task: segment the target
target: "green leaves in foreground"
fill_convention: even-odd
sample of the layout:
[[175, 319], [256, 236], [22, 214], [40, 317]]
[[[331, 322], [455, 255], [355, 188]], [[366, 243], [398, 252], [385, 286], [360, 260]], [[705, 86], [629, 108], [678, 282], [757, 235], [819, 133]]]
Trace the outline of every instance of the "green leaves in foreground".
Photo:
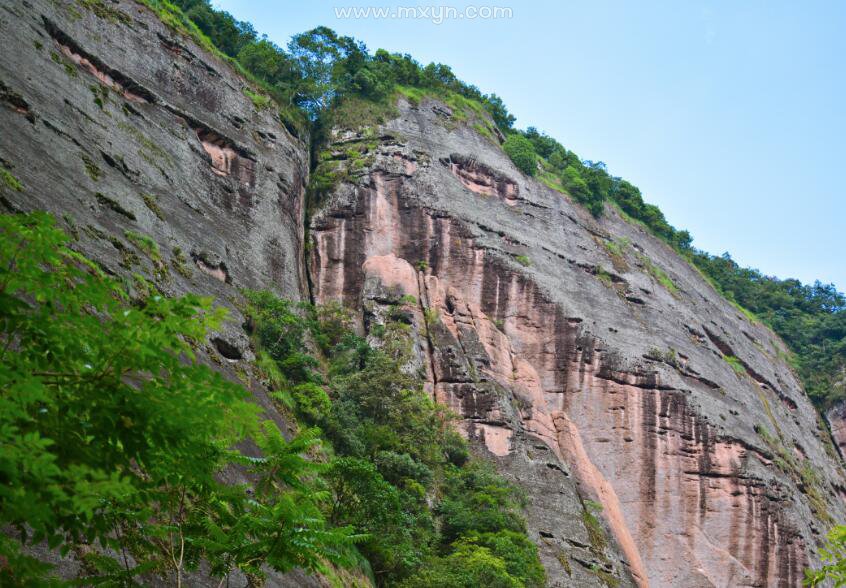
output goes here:
[[825, 545], [820, 553], [824, 564], [820, 569], [816, 570], [809, 569], [805, 571], [804, 585], [808, 586], [831, 585], [837, 587], [846, 586], [846, 525], [836, 525], [827, 536]]
[[[261, 419], [242, 388], [194, 361], [192, 345], [223, 320], [223, 309], [213, 309], [210, 300], [190, 295], [172, 299], [156, 296], [132, 305], [120, 285], [67, 246], [67, 238], [45, 214], [0, 216], [0, 524], [12, 533], [0, 541], [0, 585], [43, 583], [47, 568], [21, 553], [22, 547], [41, 542], [83, 558], [90, 583], [128, 584], [141, 573], [169, 576], [179, 583], [184, 572], [207, 560], [214, 575], [223, 576], [235, 568], [260, 576], [262, 564], [283, 571], [296, 566], [319, 570], [325, 561], [346, 562], [352, 531], [327, 527], [319, 507], [326, 496], [318, 476], [321, 466], [303, 457], [318, 440], [311, 432], [287, 442], [273, 423]], [[249, 438], [262, 450], [262, 457], [248, 459], [231, 447]], [[220, 480], [225, 467], [227, 472], [241, 471], [253, 486], [223, 484]]]

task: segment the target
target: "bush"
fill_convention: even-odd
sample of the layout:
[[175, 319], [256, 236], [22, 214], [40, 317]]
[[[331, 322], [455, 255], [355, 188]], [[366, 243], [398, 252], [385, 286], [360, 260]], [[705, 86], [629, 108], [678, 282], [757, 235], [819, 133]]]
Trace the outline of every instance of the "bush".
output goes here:
[[432, 587], [445, 588], [523, 588], [525, 584], [509, 573], [506, 562], [492, 553], [489, 549], [466, 541], [456, 546], [456, 550], [447, 557], [430, 560], [422, 571], [402, 584], [403, 588], [428, 588]]
[[511, 159], [517, 168], [529, 176], [534, 176], [537, 171], [537, 156], [530, 140], [517, 133], [512, 133], [503, 144], [503, 148], [505, 152]]
[[528, 588], [541, 588], [546, 585], [546, 573], [537, 556], [537, 547], [525, 534], [507, 530], [503, 530], [495, 533], [471, 534], [457, 543], [456, 546], [459, 550], [463, 545], [473, 545], [486, 548], [496, 557], [500, 558], [505, 564], [506, 569], [509, 574], [518, 579]]
[[300, 414], [312, 423], [319, 423], [328, 415], [331, 409], [331, 401], [323, 388], [316, 384], [311, 382], [305, 382], [294, 387], [291, 392], [292, 397]]

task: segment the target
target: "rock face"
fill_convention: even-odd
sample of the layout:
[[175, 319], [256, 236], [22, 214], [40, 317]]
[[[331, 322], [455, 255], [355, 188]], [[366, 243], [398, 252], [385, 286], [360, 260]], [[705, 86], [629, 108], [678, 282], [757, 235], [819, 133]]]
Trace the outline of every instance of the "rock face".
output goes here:
[[[11, 211], [49, 210], [75, 239], [74, 246], [142, 294], [152, 281], [164, 294], [201, 293], [231, 307], [234, 320], [206, 342], [203, 357], [233, 375], [252, 358], [234, 301], [240, 287], [266, 288], [292, 299], [310, 293], [316, 302], [339, 300], [358, 311], [365, 331], [402, 305], [416, 337], [417, 363], [432, 396], [461, 414], [464, 433], [528, 494], [528, 523], [553, 586], [796, 586], [806, 564], [815, 562], [819, 538], [829, 520], [844, 520], [846, 487], [838, 458], [784, 357], [785, 347], [767, 329], [746, 319], [670, 249], [611, 209], [597, 222], [561, 194], [521, 175], [494, 141], [475, 132], [439, 102], [399, 103], [399, 115], [372, 135], [338, 134], [330, 152], [356, 146], [368, 152], [328, 196], [313, 204], [307, 276], [304, 261], [304, 193], [308, 175], [308, 139], [294, 137], [271, 109], [261, 110], [244, 94], [245, 83], [226, 63], [163, 25], [149, 10], [129, 0], [83, 3], [41, 0], [0, 1], [0, 33], [8, 50], [0, 53], [0, 165], [22, 182], [22, 190], [0, 181], [0, 206]], [[840, 448], [846, 445], [846, 411], [828, 414]], [[299, 575], [271, 578], [269, 585], [302, 585], [314, 581]], [[256, 400], [282, 425], [282, 419], [257, 385]], [[73, 575], [73, 561], [63, 561], [65, 574]]]
[[538, 543], [552, 586], [614, 583], [658, 586], [799, 586], [804, 567], [816, 560], [816, 548], [827, 521], [844, 519], [844, 474], [813, 409], [786, 362], [784, 345], [768, 330], [743, 316], [671, 249], [609, 208], [598, 222], [563, 195], [523, 176], [495, 143], [452, 117], [446, 105], [427, 100], [415, 105], [401, 100], [397, 117], [369, 135], [338, 132], [329, 154], [369, 145], [368, 159], [318, 203], [311, 220], [310, 278], [315, 301], [339, 300], [361, 312], [363, 330], [381, 321], [391, 307], [404, 304], [417, 337], [418, 363], [433, 396], [462, 415], [464, 432], [529, 494], [529, 529]]
[[[308, 175], [308, 145], [290, 134], [272, 109], [258, 110], [243, 91], [247, 84], [227, 64], [165, 26], [150, 10], [132, 1], [95, 3], [97, 10], [89, 10], [75, 2], [43, 1], [1, 3], [0, 31], [9, 50], [0, 54], [0, 163], [20, 180], [24, 188], [20, 193], [3, 186], [2, 201], [7, 209], [52, 211], [76, 241], [75, 245], [113, 274], [123, 276], [144, 275], [168, 295], [195, 292], [213, 296], [226, 305], [240, 288], [270, 288], [289, 298], [299, 298], [303, 291], [303, 197]], [[242, 329], [236, 327], [214, 339], [220, 355], [234, 361], [249, 353]], [[139, 235], [154, 240], [157, 252], [145, 251]]]
[[[49, 210], [75, 239], [72, 245], [141, 293], [153, 282], [164, 294], [175, 295], [191, 292], [214, 297], [218, 303], [230, 307], [232, 319], [202, 347], [199, 356], [230, 375], [249, 373], [250, 345], [242, 327], [243, 319], [233, 304], [240, 288], [264, 288], [297, 300], [304, 292], [302, 201], [308, 177], [308, 141], [292, 136], [272, 109], [258, 110], [243, 91], [247, 84], [228, 64], [166, 27], [150, 10], [133, 1], [80, 3], [46, 0], [0, 0], [0, 35], [5, 49], [0, 54], [0, 164], [23, 183], [19, 192], [0, 182], [0, 207], [8, 211]], [[269, 574], [268, 586], [299, 586], [317, 583], [298, 572], [284, 576]], [[284, 429], [285, 423], [259, 385], [252, 385], [257, 400]], [[78, 566], [71, 560], [62, 560], [60, 570], [72, 578]], [[206, 586], [212, 581], [202, 577], [188, 579], [189, 585]], [[246, 586], [246, 578], [232, 577], [232, 586]]]

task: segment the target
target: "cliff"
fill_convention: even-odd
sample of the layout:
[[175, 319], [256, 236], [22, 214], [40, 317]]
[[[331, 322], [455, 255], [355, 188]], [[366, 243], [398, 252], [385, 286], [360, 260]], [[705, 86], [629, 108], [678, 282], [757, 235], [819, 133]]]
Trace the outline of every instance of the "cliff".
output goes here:
[[[318, 303], [340, 300], [355, 311], [365, 334], [399, 306], [415, 335], [417, 363], [432, 395], [461, 414], [463, 432], [528, 495], [527, 518], [552, 585], [798, 586], [805, 566], [817, 561], [818, 540], [830, 522], [846, 519], [846, 484], [838, 458], [786, 358], [784, 343], [720, 297], [695, 269], [663, 243], [610, 207], [598, 222], [565, 195], [520, 173], [503, 153], [484, 115], [459, 113], [437, 99], [399, 100], [397, 114], [378, 127], [336, 130], [322, 157], [335, 185], [313, 203], [305, 245], [305, 189], [309, 176], [309, 138], [293, 136], [271, 106], [250, 98], [250, 85], [224, 60], [163, 24], [151, 10], [130, 0], [69, 2], [2, 0], [0, 31], [10, 49], [0, 54], [0, 164], [22, 182], [22, 190], [0, 184], [0, 202], [9, 211], [49, 210], [77, 240], [74, 246], [138, 291], [149, 281], [166, 294], [201, 293], [230, 308], [233, 319], [202, 346], [202, 357], [235, 378], [253, 359], [237, 303], [239, 288], [267, 288], [289, 299], [310, 296]], [[257, 385], [256, 399], [274, 419], [284, 421]], [[300, 576], [270, 579], [278, 584], [307, 582]]]
[[[363, 329], [379, 323], [389, 307], [412, 295], [417, 302], [410, 320], [417, 334], [420, 365], [436, 398], [462, 414], [464, 430], [530, 495], [529, 522], [553, 585], [589, 585], [607, 580], [604, 574], [650, 586], [799, 586], [803, 568], [816, 559], [815, 548], [825, 520], [842, 519], [844, 488], [841, 469], [814, 410], [786, 362], [783, 342], [720, 297], [695, 269], [664, 244], [610, 208], [599, 222], [562, 194], [521, 174], [502, 152], [495, 138], [438, 100], [400, 101], [399, 116], [376, 129], [337, 132], [324, 157], [344, 168], [343, 179], [318, 206], [310, 226], [312, 291], [317, 301], [340, 299], [361, 312]], [[592, 515], [598, 511], [610, 546], [597, 534]], [[359, 152], [365, 165], [349, 165], [350, 150]]]
[[[265, 288], [295, 301], [303, 296], [303, 203], [308, 174], [308, 143], [290, 134], [273, 108], [258, 108], [244, 91], [251, 87], [231, 66], [188, 38], [171, 30], [149, 9], [132, 1], [79, 3], [42, 1], [1, 3], [0, 32], [7, 48], [0, 57], [0, 164], [23, 184], [19, 192], [2, 183], [0, 201], [7, 211], [50, 210], [74, 240], [74, 247], [99, 264], [107, 273], [122, 278], [136, 295], [155, 289], [170, 296], [193, 292], [210, 297], [230, 310], [230, 320], [197, 349], [200, 357], [233, 379], [247, 380], [265, 413], [284, 427], [286, 423], [255, 379], [244, 378], [253, 356], [237, 303], [240, 288]], [[299, 573], [283, 577], [271, 574], [267, 585], [302, 585], [312, 583]], [[63, 558], [60, 569], [67, 578], [75, 576], [79, 563]], [[200, 578], [193, 585], [206, 585], [211, 580]]]
[[[308, 146], [290, 134], [272, 109], [257, 108], [245, 93], [250, 87], [229, 65], [167, 27], [149, 9], [133, 2], [84, 4], [45, 2], [3, 3], [2, 34], [14, 51], [4, 51], [0, 61], [0, 95], [3, 132], [0, 137], [1, 164], [23, 184], [23, 191], [3, 189], [3, 203], [9, 210], [48, 210], [75, 237], [77, 247], [111, 274], [125, 277], [135, 288], [144, 288], [137, 275], [153, 282], [165, 294], [199, 293], [211, 296], [235, 313], [231, 328], [214, 339], [215, 352], [234, 362], [250, 353], [233, 301], [239, 288], [267, 288], [294, 300], [303, 294], [302, 238], [303, 197], [308, 177]], [[155, 251], [143, 246], [143, 236], [154, 241]]]

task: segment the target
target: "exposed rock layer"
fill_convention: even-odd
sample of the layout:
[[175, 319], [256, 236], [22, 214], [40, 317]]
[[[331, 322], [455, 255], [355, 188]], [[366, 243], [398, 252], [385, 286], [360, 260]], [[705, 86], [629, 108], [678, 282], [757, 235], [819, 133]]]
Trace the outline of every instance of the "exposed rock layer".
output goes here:
[[[785, 348], [768, 330], [745, 319], [667, 247], [611, 211], [598, 223], [561, 195], [521, 175], [495, 144], [454, 120], [446, 106], [426, 100], [417, 107], [402, 102], [400, 116], [383, 127], [372, 161], [319, 204], [311, 225], [310, 279], [316, 301], [340, 299], [360, 312], [363, 330], [382, 320], [392, 306], [405, 306], [416, 337], [417, 364], [434, 397], [463, 415], [463, 431], [529, 494], [528, 522], [553, 586], [603, 586], [613, 575], [625, 585], [682, 586], [798, 586], [803, 566], [814, 560], [825, 517], [844, 520], [842, 471], [794, 374], [782, 360]], [[74, 246], [137, 289], [145, 287], [132, 274], [143, 275], [168, 294], [199, 292], [231, 306], [239, 287], [267, 288], [294, 299], [305, 291], [302, 212], [308, 161], [308, 143], [290, 135], [271, 110], [258, 110], [243, 93], [244, 83], [227, 65], [163, 26], [146, 8], [127, 0], [111, 3], [99, 17], [75, 2], [1, 2], [0, 35], [13, 50], [0, 53], [0, 163], [23, 182], [23, 192], [0, 184], [0, 201], [7, 210], [49, 209], [76, 239]], [[204, 357], [230, 373], [252, 359], [236, 308], [234, 320], [206, 343]], [[846, 444], [843, 410], [828, 415], [841, 450]], [[152, 257], [132, 242], [135, 233], [152, 237], [160, 253]], [[306, 577], [270, 577], [274, 585], [301, 585]], [[257, 386], [256, 398], [281, 425], [282, 420]]]
[[[228, 65], [164, 26], [150, 10], [132, 1], [102, 2], [100, 18], [79, 2], [0, 0], [0, 35], [4, 47], [0, 59], [0, 163], [22, 182], [23, 191], [15, 191], [0, 182], [0, 208], [15, 211], [48, 210], [56, 215], [59, 225], [75, 237], [72, 245], [141, 293], [145, 286], [135, 273], [154, 283], [164, 293], [175, 295], [191, 292], [214, 297], [218, 304], [229, 306], [233, 318], [200, 349], [200, 357], [232, 377], [249, 372], [250, 349], [235, 302], [239, 288], [267, 288], [289, 298], [301, 298], [305, 281], [302, 262], [303, 200], [308, 174], [308, 143], [290, 135], [272, 109], [258, 110], [244, 93], [245, 83]], [[318, 585], [317, 580], [301, 574], [269, 574], [268, 586]], [[260, 386], [253, 385], [256, 399], [284, 429], [286, 424]], [[79, 566], [72, 557], [57, 560], [65, 577], [75, 576]], [[150, 237], [157, 245], [158, 255], [143, 251], [135, 234]], [[201, 575], [185, 579], [188, 585], [207, 586], [213, 581]], [[228, 585], [246, 586], [246, 577], [233, 575]]]
[[[767, 329], [746, 319], [724, 300], [689, 265], [656, 239], [624, 221], [612, 210], [598, 223], [560, 194], [522, 176], [493, 143], [464, 126], [444, 123], [444, 106], [428, 100], [418, 105], [400, 103], [400, 116], [379, 130], [384, 143], [372, 153], [374, 163], [337, 187], [311, 220], [313, 297], [320, 302], [337, 299], [362, 312], [364, 329], [386, 314], [383, 308], [417, 301], [410, 315], [418, 337], [419, 365], [435, 398], [462, 414], [464, 431], [528, 491], [532, 505], [528, 519], [553, 585], [588, 585], [609, 573], [638, 584], [657, 586], [797, 586], [815, 551], [825, 517], [843, 518], [841, 469], [794, 374], [783, 361], [783, 344]], [[591, 535], [592, 500], [599, 503], [611, 546]], [[537, 474], [544, 466], [561, 504], [550, 505], [550, 483], [538, 483]], [[816, 476], [803, 478], [800, 471], [811, 466]]]

